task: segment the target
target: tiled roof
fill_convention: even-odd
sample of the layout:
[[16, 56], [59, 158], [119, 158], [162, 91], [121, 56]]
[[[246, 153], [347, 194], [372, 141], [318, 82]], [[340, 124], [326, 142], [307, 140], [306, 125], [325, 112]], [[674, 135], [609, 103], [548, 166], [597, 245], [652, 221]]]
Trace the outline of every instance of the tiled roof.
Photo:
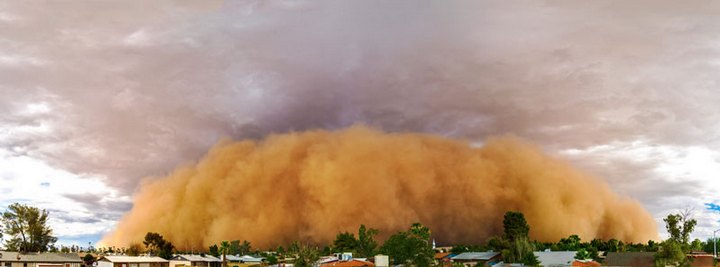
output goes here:
[[450, 252], [446, 252], [444, 253], [436, 253], [434, 257], [436, 259], [442, 259], [449, 256], [450, 255], [452, 254]]
[[77, 254], [67, 253], [23, 253], [4, 251], [0, 251], [0, 261], [7, 262], [29, 262], [52, 263], [82, 263], [82, 261]]
[[371, 262], [359, 260], [357, 259], [350, 259], [352, 260], [344, 261], [335, 261], [326, 263], [319, 265], [322, 267], [375, 267], [375, 264]]
[[581, 261], [575, 260], [572, 265], [572, 266], [577, 267], [596, 267], [601, 266], [601, 264], [597, 262], [591, 260], [587, 261]]
[[105, 260], [110, 262], [117, 263], [145, 263], [164, 262], [168, 262], [168, 261], [162, 258], [154, 256], [128, 256], [119, 255], [115, 256], [104, 256], [99, 259], [99, 261]]

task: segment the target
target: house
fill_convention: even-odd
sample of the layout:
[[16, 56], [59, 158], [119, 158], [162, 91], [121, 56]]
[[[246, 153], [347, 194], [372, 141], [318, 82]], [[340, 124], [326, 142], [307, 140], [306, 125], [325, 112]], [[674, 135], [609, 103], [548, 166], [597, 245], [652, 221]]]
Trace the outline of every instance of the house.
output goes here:
[[698, 253], [694, 252], [687, 255], [687, 256], [690, 261], [690, 266], [693, 267], [697, 266], [698, 267], [712, 267], [714, 263], [713, 255], [702, 252]]
[[170, 259], [170, 267], [220, 267], [223, 261], [216, 257], [210, 255], [200, 254], [202, 255], [184, 254], [179, 254]]
[[242, 256], [232, 255], [226, 255], [227, 262], [228, 266], [237, 267], [243, 267], [259, 265], [265, 262], [265, 258], [261, 257], [255, 257], [247, 255]]
[[539, 261], [541, 266], [548, 267], [558, 267], [573, 266], [574, 258], [577, 253], [576, 251], [544, 251], [540, 252], [533, 252]]
[[457, 254], [453, 254], [449, 252], [438, 252], [440, 253], [435, 253], [434, 258], [435, 261], [438, 262], [449, 262], [451, 261], [451, 257], [455, 256]]
[[465, 266], [469, 267], [480, 266], [490, 266], [500, 261], [501, 256], [499, 252], [466, 252], [457, 255], [451, 258], [451, 261], [457, 263], [461, 263]]
[[16, 252], [0, 251], [0, 266], [3, 267], [80, 267], [83, 262], [77, 254], [61, 253], [20, 253]]
[[169, 262], [162, 258], [154, 256], [124, 256], [120, 255], [116, 256], [111, 256], [110, 255], [101, 257], [97, 260], [98, 264], [98, 267], [169, 267]]
[[639, 267], [654, 266], [654, 252], [608, 252], [605, 261], [605, 266], [618, 266], [635, 267]]

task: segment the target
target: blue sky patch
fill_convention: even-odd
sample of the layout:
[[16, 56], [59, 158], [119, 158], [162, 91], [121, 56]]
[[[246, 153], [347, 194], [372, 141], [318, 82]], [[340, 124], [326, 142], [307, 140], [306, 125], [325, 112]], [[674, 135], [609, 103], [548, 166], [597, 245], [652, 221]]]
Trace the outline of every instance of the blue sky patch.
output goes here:
[[716, 211], [720, 212], [720, 205], [712, 203], [705, 203], [706, 206], [708, 210], [715, 211]]

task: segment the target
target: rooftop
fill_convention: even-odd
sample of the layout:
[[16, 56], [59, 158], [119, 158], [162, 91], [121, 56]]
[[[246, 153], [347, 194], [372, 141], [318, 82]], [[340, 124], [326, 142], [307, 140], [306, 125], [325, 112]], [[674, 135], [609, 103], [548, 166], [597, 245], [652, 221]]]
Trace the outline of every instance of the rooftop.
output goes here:
[[168, 262], [168, 261], [162, 258], [154, 256], [133, 256], [118, 255], [114, 256], [104, 256], [97, 260], [101, 261], [105, 260], [110, 262], [119, 263], [127, 262], [128, 263], [141, 263], [164, 262]]
[[82, 261], [77, 254], [69, 253], [23, 253], [4, 251], [0, 251], [0, 261], [7, 262], [30, 262], [53, 263], [82, 263]]
[[534, 252], [534, 255], [538, 257], [538, 260], [542, 266], [548, 267], [557, 266], [571, 266], [574, 260], [574, 258], [577, 253], [576, 251], [544, 251], [542, 252]]
[[171, 259], [174, 260], [178, 260], [196, 262], [200, 261], [201, 262], [222, 262], [222, 260], [211, 255], [204, 255], [184, 254], [178, 254], [180, 255], [176, 255]]
[[501, 253], [497, 252], [466, 252], [459, 254], [451, 258], [453, 260], [465, 260], [469, 261], [480, 260], [486, 261], [491, 259], [499, 255]]

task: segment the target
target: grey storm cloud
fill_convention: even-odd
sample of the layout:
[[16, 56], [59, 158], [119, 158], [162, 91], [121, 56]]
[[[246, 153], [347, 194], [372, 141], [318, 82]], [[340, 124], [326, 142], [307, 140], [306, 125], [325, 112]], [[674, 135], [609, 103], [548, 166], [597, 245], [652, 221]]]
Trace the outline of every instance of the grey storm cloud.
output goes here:
[[[335, 129], [362, 122], [388, 131], [417, 131], [481, 142], [486, 136], [509, 133], [528, 139], [553, 152], [641, 140], [651, 145], [720, 147], [718, 132], [720, 109], [717, 38], [720, 34], [719, 3], [694, 6], [672, 1], [602, 1], [598, 2], [498, 1], [460, 1], [424, 2], [408, 1], [304, 2], [248, 1], [229, 3], [206, 1], [169, 2], [85, 1], [63, 2], [17, 1], [0, 3], [0, 131], [0, 145], [19, 154], [35, 157], [72, 172], [101, 174], [107, 183], [130, 195], [143, 177], [164, 174], [178, 165], [196, 159], [221, 137], [259, 138], [272, 133], [318, 128]], [[571, 158], [575, 163], [607, 179], [614, 188], [650, 203], [658, 203], [664, 195], [692, 195], [694, 188], [664, 179], [651, 169], [666, 160], [662, 154], [631, 162], [595, 154]], [[67, 196], [82, 203], [94, 202], [99, 196]], [[29, 104], [45, 104], [50, 111], [29, 111]], [[653, 189], [637, 189], [637, 185], [654, 185]]]

